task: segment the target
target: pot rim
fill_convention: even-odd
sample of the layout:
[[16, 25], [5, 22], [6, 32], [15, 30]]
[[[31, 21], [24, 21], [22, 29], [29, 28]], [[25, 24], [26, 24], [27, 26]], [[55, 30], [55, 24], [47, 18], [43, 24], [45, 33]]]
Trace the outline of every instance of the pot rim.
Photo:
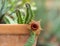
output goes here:
[[[0, 24], [0, 34], [30, 34], [30, 32], [28, 30], [28, 24]], [[40, 34], [40, 31], [36, 31], [36, 34]]]

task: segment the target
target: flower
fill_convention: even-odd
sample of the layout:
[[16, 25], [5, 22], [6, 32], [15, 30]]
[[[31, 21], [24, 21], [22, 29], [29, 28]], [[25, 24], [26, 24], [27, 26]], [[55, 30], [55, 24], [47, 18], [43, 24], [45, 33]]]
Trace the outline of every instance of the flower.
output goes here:
[[29, 30], [36, 31], [40, 31], [41, 29], [40, 25], [40, 21], [36, 21], [32, 20], [29, 24]]

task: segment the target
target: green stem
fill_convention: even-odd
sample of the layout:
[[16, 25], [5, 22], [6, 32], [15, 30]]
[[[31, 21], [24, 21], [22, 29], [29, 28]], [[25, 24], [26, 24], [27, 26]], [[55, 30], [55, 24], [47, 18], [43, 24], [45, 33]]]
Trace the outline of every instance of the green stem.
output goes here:
[[27, 10], [26, 11], [25, 23], [27, 24], [32, 20], [34, 16], [32, 12], [30, 4], [27, 3], [26, 6]]
[[29, 38], [24, 46], [32, 46], [34, 44], [36, 35], [34, 32], [31, 32], [31, 34]]
[[21, 12], [18, 10], [16, 10], [17, 20], [17, 21], [19, 24], [23, 24], [23, 20]]

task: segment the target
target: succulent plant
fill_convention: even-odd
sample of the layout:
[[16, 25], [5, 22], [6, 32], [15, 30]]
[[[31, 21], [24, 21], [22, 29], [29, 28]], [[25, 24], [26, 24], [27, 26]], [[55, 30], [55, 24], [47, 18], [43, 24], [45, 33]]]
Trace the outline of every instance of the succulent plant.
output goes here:
[[[5, 16], [5, 18], [4, 19], [7, 24], [9, 23], [9, 24], [14, 24], [17, 23], [17, 24], [29, 24], [33, 19], [34, 18], [34, 15], [32, 9], [31, 9], [31, 5], [29, 3], [24, 4], [26, 5], [26, 13], [25, 16], [22, 14], [21, 11], [18, 9], [15, 10], [15, 13], [16, 13], [16, 18], [18, 18], [16, 19], [17, 22], [16, 22], [10, 17], [9, 16]], [[26, 43], [24, 46], [32, 46], [34, 43], [35, 42], [35, 36], [36, 36], [36, 33], [32, 29], [29, 29], [29, 31], [32, 31], [30, 32], [30, 37], [28, 39]], [[33, 25], [34, 28], [34, 30], [38, 30], [40, 26], [39, 25], [38, 26], [36, 25], [37, 23], [33, 23], [32, 25]], [[35, 29], [35, 26], [37, 26], [36, 28], [38, 29]], [[30, 28], [32, 28], [31, 26]], [[35, 26], [34, 26], [35, 25]]]
[[8, 1], [6, 0], [0, 0], [0, 24], [2, 20], [7, 11], [10, 9], [7, 4], [8, 4]]

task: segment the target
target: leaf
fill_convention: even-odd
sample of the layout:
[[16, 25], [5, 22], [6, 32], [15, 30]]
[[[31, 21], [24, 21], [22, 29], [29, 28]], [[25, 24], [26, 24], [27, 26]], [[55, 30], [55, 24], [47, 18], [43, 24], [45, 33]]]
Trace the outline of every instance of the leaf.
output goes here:
[[21, 12], [18, 10], [16, 10], [17, 20], [17, 21], [19, 24], [23, 24], [23, 20]]
[[0, 15], [0, 22], [1, 22], [4, 16], [4, 13], [1, 17]]
[[17, 3], [17, 0], [12, 0], [14, 1], [11, 0], [10, 5], [11, 3], [11, 11], [14, 11], [15, 8]]
[[26, 6], [27, 10], [26, 11], [25, 23], [27, 24], [32, 20], [34, 16], [32, 12], [30, 4], [27, 3]]
[[29, 18], [29, 6], [26, 5], [27, 10], [26, 8], [26, 15], [25, 22], [26, 24]]
[[0, 22], [2, 20], [5, 14], [10, 8], [8, 8], [7, 3], [8, 5], [8, 1], [6, 0], [1, 0], [0, 2], [1, 6], [0, 11]]
[[5, 14], [8, 10], [7, 11], [8, 4], [7, 6], [8, 2], [7, 0], [2, 0], [2, 6], [0, 10], [1, 14]]
[[31, 34], [29, 38], [24, 46], [32, 46], [34, 44], [35, 40], [35, 36], [37, 35], [33, 32], [31, 32]]
[[4, 14], [8, 11], [8, 7], [7, 9], [8, 5], [7, 6], [8, 2], [7, 0], [3, 0], [2, 9], [1, 7], [2, 14]]
[[[3, 19], [4, 15], [3, 9], [5, 9], [5, 6], [4, 8], [6, 1], [7, 0], [1, 0], [0, 4], [1, 2], [0, 14], [0, 23], [2, 19]], [[2, 2], [3, 2], [3, 3], [2, 4]]]
[[8, 17], [10, 16], [5, 16], [4, 19], [5, 23], [8, 24], [15, 24], [15, 23], [12, 18]]

